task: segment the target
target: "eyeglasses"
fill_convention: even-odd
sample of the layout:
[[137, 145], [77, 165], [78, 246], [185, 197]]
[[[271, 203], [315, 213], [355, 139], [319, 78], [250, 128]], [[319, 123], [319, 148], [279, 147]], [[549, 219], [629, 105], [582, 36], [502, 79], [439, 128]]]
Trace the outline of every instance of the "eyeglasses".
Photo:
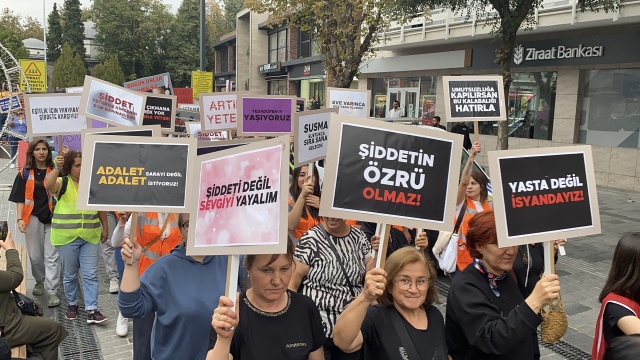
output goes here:
[[[393, 280], [396, 282], [399, 289], [404, 291], [409, 290], [414, 283], [415, 282], [408, 278], [402, 278], [398, 280]], [[428, 287], [429, 280], [426, 278], [420, 278], [415, 281], [416, 288], [421, 291], [426, 291]]]
[[179, 225], [184, 231], [188, 231], [189, 227], [189, 221], [187, 221]]

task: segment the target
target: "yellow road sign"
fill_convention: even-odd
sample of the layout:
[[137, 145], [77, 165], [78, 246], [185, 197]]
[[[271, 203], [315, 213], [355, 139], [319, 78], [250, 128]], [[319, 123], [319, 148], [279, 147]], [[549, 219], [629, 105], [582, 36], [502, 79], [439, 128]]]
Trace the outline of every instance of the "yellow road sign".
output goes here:
[[[46, 68], [44, 60], [36, 60], [20, 59], [20, 65], [27, 79], [31, 92], [38, 93], [42, 93], [46, 92]], [[27, 84], [21, 75], [20, 84], [22, 90], [27, 90]]]
[[209, 93], [213, 91], [213, 72], [192, 71], [192, 81], [193, 95], [194, 99], [199, 99], [199, 93]]

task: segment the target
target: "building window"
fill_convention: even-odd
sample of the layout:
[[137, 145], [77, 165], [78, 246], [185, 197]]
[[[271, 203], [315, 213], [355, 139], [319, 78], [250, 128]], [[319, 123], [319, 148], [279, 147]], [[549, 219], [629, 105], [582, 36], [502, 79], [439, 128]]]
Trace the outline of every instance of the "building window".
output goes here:
[[[509, 133], [510, 137], [526, 138], [542, 140], [551, 140], [553, 125], [553, 111], [555, 104], [557, 72], [536, 72], [534, 73], [515, 73], [510, 87], [507, 106]], [[497, 135], [498, 122], [480, 122], [480, 133], [489, 134]]]
[[288, 80], [284, 79], [282, 80], [272, 80], [268, 82], [268, 95], [287, 95], [288, 93], [288, 85], [287, 87]]
[[221, 62], [221, 67], [220, 72], [225, 72], [229, 70], [228, 55], [228, 47], [224, 46], [221, 50], [220, 52]]
[[287, 61], [287, 28], [269, 35], [269, 63], [278, 62], [282, 62]]
[[312, 32], [308, 31], [300, 31], [299, 38], [300, 43], [299, 44], [299, 57], [302, 58], [310, 57], [319, 55], [320, 51], [319, 47], [317, 43], [313, 37]]
[[579, 143], [616, 147], [640, 148], [640, 69], [616, 69], [614, 70], [591, 70], [584, 72], [585, 76], [579, 136]]
[[233, 71], [236, 70], [236, 46], [234, 45], [229, 47], [231, 48], [231, 50], [233, 53], [233, 60], [231, 64], [230, 63], [229, 71]]

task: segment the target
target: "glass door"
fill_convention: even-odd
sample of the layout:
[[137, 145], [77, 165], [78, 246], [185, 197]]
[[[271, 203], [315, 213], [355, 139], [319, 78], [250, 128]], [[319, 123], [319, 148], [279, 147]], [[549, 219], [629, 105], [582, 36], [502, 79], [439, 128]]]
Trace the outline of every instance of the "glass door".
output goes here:
[[393, 89], [389, 89], [387, 95], [387, 102], [386, 106], [389, 111], [387, 111], [387, 118], [391, 117], [389, 113], [393, 106], [394, 101], [399, 101], [402, 115], [399, 117], [414, 118], [418, 118], [419, 92], [419, 88], [395, 88]]

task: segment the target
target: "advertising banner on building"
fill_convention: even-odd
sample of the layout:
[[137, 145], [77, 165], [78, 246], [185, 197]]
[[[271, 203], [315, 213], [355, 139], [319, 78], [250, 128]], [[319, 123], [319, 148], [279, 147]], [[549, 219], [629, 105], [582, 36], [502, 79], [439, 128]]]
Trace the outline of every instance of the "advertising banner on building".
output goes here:
[[128, 90], [121, 87], [86, 75], [84, 84], [79, 111], [80, 115], [90, 118], [95, 118], [117, 126], [141, 126], [144, 108], [147, 94]]
[[581, 144], [580, 146], [494, 151], [488, 152], [490, 172], [492, 176], [492, 185], [499, 247], [522, 245], [564, 238], [599, 234], [601, 230], [600, 219], [591, 146]]
[[363, 221], [448, 231], [452, 231], [463, 138], [459, 135], [429, 128], [419, 128], [340, 115], [331, 115], [329, 139], [329, 150], [326, 157], [323, 195], [321, 200], [320, 215], [359, 220]]
[[200, 114], [202, 129], [207, 130], [233, 130], [237, 129], [237, 107], [238, 95], [234, 93], [225, 92], [227, 93], [214, 93], [200, 94]]
[[343, 115], [365, 118], [369, 117], [369, 103], [371, 96], [371, 91], [369, 90], [364, 91], [351, 89], [335, 88], [327, 87], [327, 108], [338, 108], [338, 114]]
[[79, 114], [79, 109], [81, 98], [81, 94], [51, 93], [47, 94], [25, 94], [25, 108], [27, 116], [27, 136], [44, 136], [48, 135], [52, 136], [66, 134], [77, 134], [88, 127], [86, 117]]
[[187, 251], [188, 255], [241, 254], [285, 254], [288, 237], [287, 222], [287, 204], [284, 199], [288, 196], [288, 164], [289, 160], [288, 137], [279, 137], [271, 139], [204, 155], [198, 156], [194, 176], [190, 180], [192, 203], [197, 203], [196, 210], [191, 212]]
[[187, 186], [196, 153], [196, 140], [158, 137], [149, 138], [125, 136], [114, 136], [98, 134], [85, 134], [83, 141], [83, 167], [78, 193], [77, 210], [157, 211], [188, 212]]
[[444, 76], [443, 80], [445, 100], [445, 116], [447, 122], [480, 121], [503, 121], [507, 119], [506, 105], [504, 95], [503, 80], [502, 76]]
[[156, 94], [169, 95], [174, 95], [174, 91], [169, 72], [137, 79], [132, 81], [125, 82], [122, 87], [133, 91], [148, 92]]
[[299, 112], [294, 115], [294, 166], [298, 167], [320, 159], [324, 159], [327, 154], [330, 116], [339, 112], [336, 108], [316, 110], [303, 112]]
[[[31, 93], [45, 93], [47, 90], [47, 78], [45, 61], [43, 60], [20, 59], [19, 62], [23, 72], [26, 77], [20, 75], [20, 88], [24, 91], [30, 90]], [[28, 87], [26, 86], [28, 81]]]
[[142, 125], [159, 125], [166, 130], [174, 131], [175, 123], [175, 114], [177, 109], [176, 96], [166, 95], [157, 95], [148, 95], [145, 106]]
[[237, 104], [239, 117], [238, 131], [238, 135], [274, 136], [285, 134], [290, 134], [293, 130], [292, 125], [293, 123], [292, 118], [295, 113], [296, 98], [292, 96], [270, 95], [262, 96], [241, 96]]

